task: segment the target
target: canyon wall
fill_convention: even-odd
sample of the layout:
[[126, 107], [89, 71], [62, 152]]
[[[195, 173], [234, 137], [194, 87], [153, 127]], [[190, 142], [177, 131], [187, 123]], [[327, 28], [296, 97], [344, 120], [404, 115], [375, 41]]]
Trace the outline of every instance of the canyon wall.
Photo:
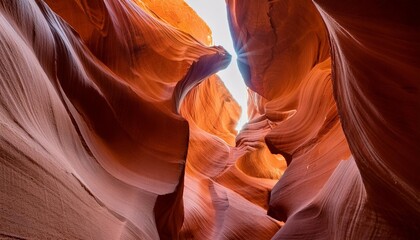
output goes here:
[[286, 223], [273, 239], [415, 239], [419, 237], [420, 200], [418, 195], [420, 178], [415, 169], [419, 169], [419, 130], [415, 123], [419, 122], [420, 96], [418, 80], [420, 76], [419, 57], [420, 18], [416, 14], [420, 6], [413, 1], [403, 1], [400, 5], [389, 1], [357, 2], [311, 1], [307, 0], [291, 1], [246, 1], [228, 0], [230, 24], [242, 74], [261, 117], [247, 125], [259, 124], [267, 119], [269, 123], [263, 124], [270, 130], [261, 130], [265, 137], [265, 141], [272, 153], [280, 153], [286, 158], [288, 166], [282, 177], [272, 190], [267, 214]]
[[242, 110], [216, 74], [230, 63], [231, 57], [221, 46], [212, 46], [211, 30], [183, 0], [164, 1], [140, 0], [39, 0], [9, 1], [0, 1], [0, 238], [16, 239], [416, 239], [420, 236], [419, 161], [420, 94], [418, 81], [420, 72], [420, 5], [412, 1], [364, 1], [296, 0], [226, 0], [232, 37], [238, 56], [238, 64], [248, 88], [248, 122], [238, 134], [234, 128]]
[[[158, 12], [165, 6], [153, 1], [3, 1], [0, 6], [1, 18], [1, 145], [2, 176], [1, 201], [2, 209], [0, 231], [1, 236], [12, 238], [61, 239], [148, 239], [260, 237], [270, 238], [279, 228], [280, 223], [266, 215], [266, 199], [274, 181], [259, 180], [255, 181], [235, 168], [235, 160], [245, 153], [245, 148], [235, 148], [235, 126], [241, 109], [214, 73], [230, 64], [230, 55], [221, 47], [207, 47], [211, 42], [211, 32], [202, 20], [182, 1], [166, 3], [180, 11]], [[243, 190], [234, 189], [241, 184], [247, 185]], [[258, 193], [249, 197], [250, 190]]]

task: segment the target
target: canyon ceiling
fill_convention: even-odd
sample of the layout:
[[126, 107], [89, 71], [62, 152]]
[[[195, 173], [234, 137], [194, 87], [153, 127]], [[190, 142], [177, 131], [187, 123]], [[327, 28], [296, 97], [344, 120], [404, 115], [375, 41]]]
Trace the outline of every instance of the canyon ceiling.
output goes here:
[[242, 110], [216, 74], [230, 63], [231, 55], [221, 46], [211, 46], [211, 31], [204, 21], [182, 0], [0, 0], [0, 238], [11, 239], [420, 239], [420, 5], [418, 1], [362, 0], [226, 0], [228, 19], [242, 77], [248, 87], [248, 122], [239, 133], [234, 129]]

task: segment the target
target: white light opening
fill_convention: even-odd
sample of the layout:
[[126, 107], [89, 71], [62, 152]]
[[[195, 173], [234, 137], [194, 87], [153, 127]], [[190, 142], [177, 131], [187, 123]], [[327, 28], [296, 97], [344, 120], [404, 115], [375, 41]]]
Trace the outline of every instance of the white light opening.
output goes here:
[[236, 130], [240, 131], [245, 123], [248, 121], [247, 114], [247, 88], [238, 69], [236, 53], [234, 49], [228, 23], [226, 5], [225, 0], [185, 0], [186, 3], [205, 21], [212, 31], [213, 44], [223, 46], [232, 56], [231, 64], [225, 69], [217, 73], [220, 77], [231, 94], [241, 107], [242, 111], [240, 118], [237, 123]]

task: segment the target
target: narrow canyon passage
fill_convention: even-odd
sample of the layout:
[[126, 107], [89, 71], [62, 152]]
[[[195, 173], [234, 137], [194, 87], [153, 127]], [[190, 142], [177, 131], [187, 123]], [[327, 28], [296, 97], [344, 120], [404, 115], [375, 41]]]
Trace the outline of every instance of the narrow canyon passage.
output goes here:
[[396, 1], [270, 0], [60, 0], [3, 0], [0, 6], [0, 238], [11, 239], [339, 239], [420, 239], [420, 203], [419, 192], [420, 118], [420, 4], [411, 0]]
[[236, 130], [239, 132], [248, 120], [247, 112], [248, 114], [248, 90], [243, 80], [237, 64], [237, 55], [233, 45], [231, 34], [229, 27], [226, 4], [224, 0], [210, 1], [201, 1], [187, 0], [186, 3], [193, 8], [193, 9], [205, 23], [209, 26], [211, 33], [211, 38], [212, 42], [211, 45], [222, 45], [232, 56], [232, 60], [226, 69], [221, 70], [217, 74], [221, 79], [235, 100], [241, 108], [241, 114], [237, 123]]

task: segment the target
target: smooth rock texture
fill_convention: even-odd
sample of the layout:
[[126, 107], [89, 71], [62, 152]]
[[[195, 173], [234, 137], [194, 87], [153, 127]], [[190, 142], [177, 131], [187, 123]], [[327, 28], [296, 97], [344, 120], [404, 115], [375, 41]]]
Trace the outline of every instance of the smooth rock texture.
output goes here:
[[[127, 237], [155, 239], [164, 234], [167, 229], [176, 236], [182, 224], [182, 200], [166, 202], [165, 195], [183, 188], [182, 182], [189, 138], [188, 122], [178, 114], [177, 109], [188, 90], [213, 73], [226, 66], [231, 57], [221, 48], [204, 46], [188, 35], [152, 17], [131, 1], [97, 1], [93, 2], [53, 1], [45, 3], [41, 1], [5, 1], [1, 3], [2, 63], [1, 76], [2, 96], [2, 161], [10, 166], [4, 168], [3, 178], [18, 173], [18, 166], [29, 161], [34, 163], [16, 184], [32, 179], [35, 171], [43, 171], [37, 185], [16, 193], [27, 197], [6, 198], [8, 191], [2, 191], [2, 205], [7, 209], [17, 207], [27, 210], [20, 221], [30, 221], [21, 233], [10, 228], [8, 222], [19, 221], [13, 210], [2, 216], [2, 235], [27, 238], [36, 237], [40, 230], [47, 232], [38, 238], [123, 238]], [[63, 215], [61, 224], [50, 219], [49, 203], [57, 212], [56, 217]], [[49, 201], [45, 192], [50, 184], [56, 201]], [[56, 10], [71, 26], [52, 11], [49, 6]], [[160, 206], [167, 208], [165, 212], [153, 211]], [[162, 66], [171, 69], [172, 73], [161, 71]], [[108, 226], [102, 234], [100, 225]], [[31, 191], [42, 195], [31, 197]], [[84, 225], [81, 230], [76, 229], [79, 224]], [[166, 226], [167, 221], [175, 226]], [[177, 212], [170, 216], [169, 211]], [[32, 206], [42, 209], [37, 211]]]
[[[288, 163], [288, 167], [271, 193], [268, 214], [286, 223], [273, 238], [278, 239], [416, 239], [420, 236], [418, 227], [420, 212], [418, 162], [420, 130], [415, 126], [419, 119], [420, 100], [418, 80], [420, 76], [419, 54], [420, 18], [414, 13], [419, 11], [420, 5], [414, 1], [403, 1], [400, 5], [390, 1], [375, 1], [367, 3], [362, 1], [305, 1], [242, 1], [228, 0], [230, 22], [244, 80], [252, 91], [251, 98], [254, 106], [250, 112], [251, 119], [261, 115], [258, 120], [250, 121], [249, 126], [260, 124], [259, 130], [265, 137], [265, 141], [272, 153], [281, 153]], [[249, 136], [256, 135], [254, 130]]]
[[420, 74], [420, 18], [418, 14], [420, 5], [417, 1], [404, 1], [395, 5], [390, 2], [376, 1], [354, 5], [346, 1], [339, 6], [331, 1], [315, 1], [329, 32], [332, 45], [334, 84], [334, 94], [339, 110], [344, 131], [364, 184], [369, 205], [384, 221], [382, 228], [389, 229], [400, 238], [418, 238], [420, 229], [419, 225], [420, 217], [420, 176], [417, 172], [420, 167], [418, 159], [420, 138], [420, 131], [417, 125], [420, 120], [420, 85], [418, 81]]
[[255, 0], [226, 0], [228, 18], [241, 72], [248, 87], [248, 122], [238, 134], [235, 129], [241, 109], [216, 73], [228, 65], [232, 57], [220, 46], [212, 46], [211, 31], [204, 21], [182, 0], [3, 0], [0, 6], [0, 238], [11, 239], [420, 239], [420, 205], [419, 193], [420, 119], [420, 3], [409, 1]]

